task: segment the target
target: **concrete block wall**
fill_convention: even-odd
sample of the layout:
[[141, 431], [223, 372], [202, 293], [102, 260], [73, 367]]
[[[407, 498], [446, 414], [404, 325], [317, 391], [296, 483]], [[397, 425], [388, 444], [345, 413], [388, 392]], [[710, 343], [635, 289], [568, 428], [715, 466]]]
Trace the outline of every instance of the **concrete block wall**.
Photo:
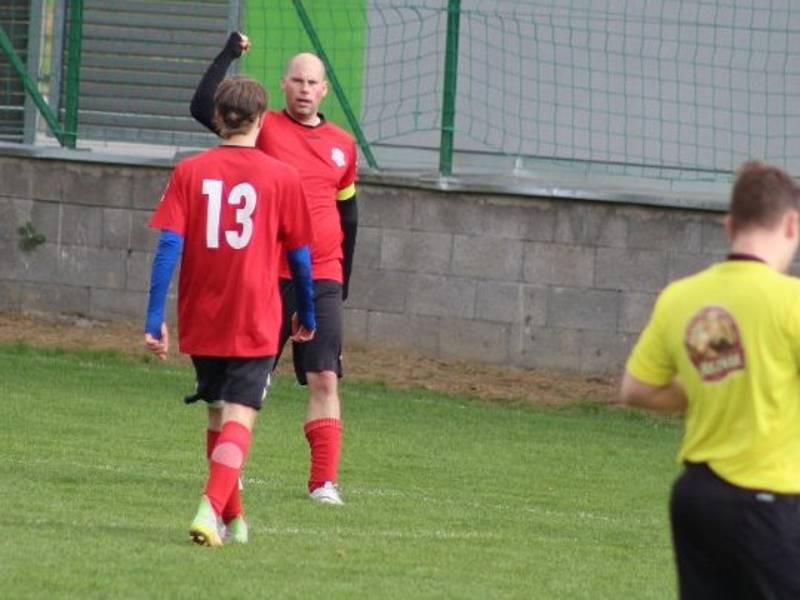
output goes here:
[[[702, 269], [726, 254], [719, 213], [572, 200], [436, 191], [365, 178], [359, 189], [360, 227], [350, 296], [346, 304], [346, 333], [348, 343], [404, 349], [428, 356], [587, 373], [618, 372], [648, 316], [658, 291], [669, 281]], [[137, 166], [0, 155], [0, 310], [79, 314], [98, 319], [143, 320], [155, 234], [145, 226], [168, 178], [171, 166]], [[31, 251], [21, 250], [17, 228], [29, 222], [47, 238], [45, 243]]]
[[[0, 156], [0, 298], [0, 311], [78, 314], [97, 319], [142, 319], [149, 286], [149, 271], [156, 234], [145, 225], [153, 207], [160, 197], [169, 175], [169, 169], [105, 165], [80, 162], [40, 160]], [[29, 222], [46, 238], [45, 243], [28, 252], [20, 249], [18, 228]]]
[[649, 314], [658, 292], [671, 280], [699, 271], [725, 255], [727, 249], [719, 213], [592, 202], [444, 192], [364, 184], [360, 185], [360, 229], [348, 310], [348, 339], [368, 344], [414, 350], [425, 355], [529, 367], [594, 373], [619, 372]]

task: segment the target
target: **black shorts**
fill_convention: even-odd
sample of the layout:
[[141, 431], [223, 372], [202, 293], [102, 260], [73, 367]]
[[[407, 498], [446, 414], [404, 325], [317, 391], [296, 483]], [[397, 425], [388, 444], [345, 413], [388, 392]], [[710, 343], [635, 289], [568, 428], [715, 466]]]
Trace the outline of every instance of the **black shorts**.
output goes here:
[[225, 402], [243, 405], [259, 411], [270, 389], [271, 374], [275, 361], [274, 357], [239, 358], [209, 357], [191, 356], [195, 368], [197, 381], [196, 392], [184, 399], [187, 404], [202, 400], [210, 404]]
[[[340, 379], [343, 375], [341, 358], [343, 341], [343, 310], [342, 285], [332, 280], [314, 280], [314, 298], [317, 327], [314, 338], [310, 342], [302, 343], [292, 343], [294, 368], [297, 380], [302, 386], [307, 384], [306, 372], [334, 371]], [[280, 288], [283, 305], [283, 320], [278, 357], [290, 336], [291, 330], [291, 316], [296, 310], [296, 303], [293, 281], [281, 279]]]
[[725, 600], [740, 599], [800, 599], [800, 496], [750, 490], [733, 485], [719, 477], [705, 464], [690, 464], [673, 485], [670, 506], [673, 540], [677, 565], [681, 599]]

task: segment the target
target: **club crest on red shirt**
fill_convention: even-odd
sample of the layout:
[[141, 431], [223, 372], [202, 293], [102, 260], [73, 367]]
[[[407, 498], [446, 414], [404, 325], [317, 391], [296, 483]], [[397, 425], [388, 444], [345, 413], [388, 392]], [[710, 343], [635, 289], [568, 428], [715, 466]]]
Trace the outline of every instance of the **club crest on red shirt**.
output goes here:
[[346, 166], [347, 162], [346, 157], [343, 151], [339, 147], [334, 147], [331, 151], [331, 159], [338, 167], [342, 168]]

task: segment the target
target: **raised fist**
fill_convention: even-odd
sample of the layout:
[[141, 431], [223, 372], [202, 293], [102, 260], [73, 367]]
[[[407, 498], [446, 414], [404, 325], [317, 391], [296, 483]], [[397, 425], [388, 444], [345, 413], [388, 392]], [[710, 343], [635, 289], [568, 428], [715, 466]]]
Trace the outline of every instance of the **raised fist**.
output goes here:
[[238, 58], [248, 51], [251, 47], [251, 43], [248, 37], [243, 33], [236, 31], [231, 33], [226, 43], [225, 48], [233, 54], [235, 58]]

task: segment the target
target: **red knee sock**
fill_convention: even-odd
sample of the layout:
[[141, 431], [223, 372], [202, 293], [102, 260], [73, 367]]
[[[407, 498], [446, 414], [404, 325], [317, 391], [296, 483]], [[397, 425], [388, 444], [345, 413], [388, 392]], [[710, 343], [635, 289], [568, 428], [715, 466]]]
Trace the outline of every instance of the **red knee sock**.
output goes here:
[[[228, 523], [240, 515], [243, 511], [240, 487], [237, 483], [230, 495], [228, 500], [223, 509], [221, 515], [225, 523]], [[209, 461], [213, 450], [216, 445], [221, 432], [208, 429], [206, 439], [206, 454]]]
[[225, 423], [210, 456], [209, 467], [209, 476], [206, 487], [205, 493], [215, 511], [219, 515], [223, 514], [227, 504], [234, 491], [238, 489], [238, 481], [243, 466], [248, 453], [251, 440], [251, 433], [249, 429], [240, 423], [233, 421]]
[[342, 433], [342, 425], [340, 419], [330, 418], [323, 418], [307, 422], [303, 428], [311, 450], [311, 463], [308, 490], [312, 491], [327, 482], [336, 483], [338, 475], [338, 466], [341, 449]]

